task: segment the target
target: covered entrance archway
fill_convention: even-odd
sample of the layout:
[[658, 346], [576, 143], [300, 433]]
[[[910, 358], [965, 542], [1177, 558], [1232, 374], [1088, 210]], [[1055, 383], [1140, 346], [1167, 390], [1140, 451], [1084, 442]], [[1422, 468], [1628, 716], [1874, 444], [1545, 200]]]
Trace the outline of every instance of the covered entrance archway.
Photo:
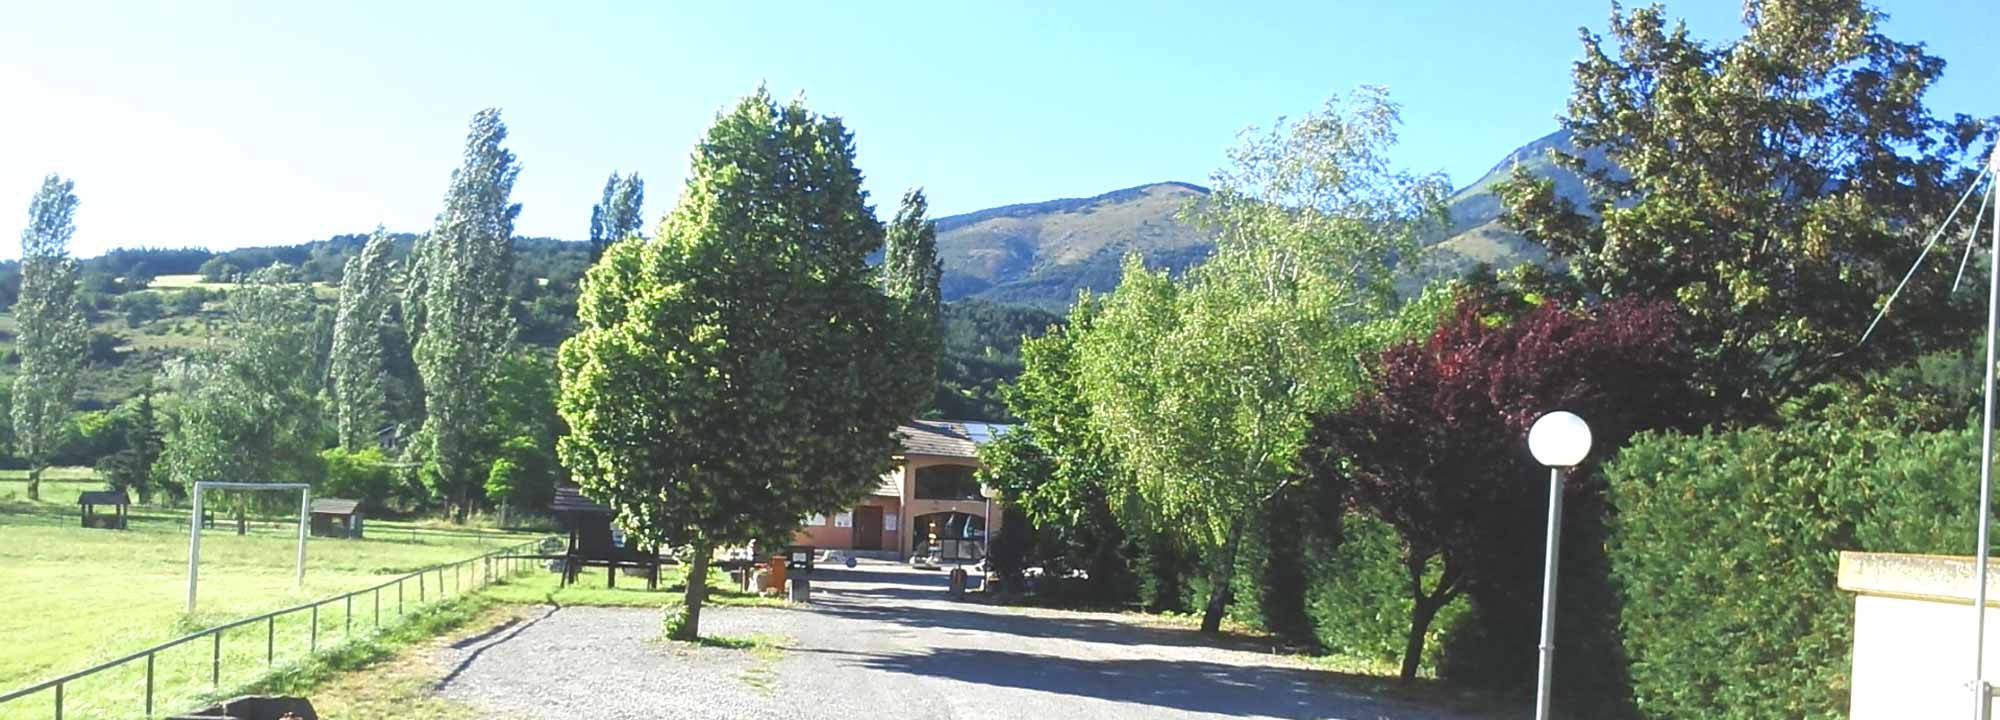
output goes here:
[[984, 519], [979, 516], [961, 512], [938, 512], [915, 517], [912, 524], [916, 555], [933, 556], [942, 561], [975, 563], [985, 559], [986, 527]]

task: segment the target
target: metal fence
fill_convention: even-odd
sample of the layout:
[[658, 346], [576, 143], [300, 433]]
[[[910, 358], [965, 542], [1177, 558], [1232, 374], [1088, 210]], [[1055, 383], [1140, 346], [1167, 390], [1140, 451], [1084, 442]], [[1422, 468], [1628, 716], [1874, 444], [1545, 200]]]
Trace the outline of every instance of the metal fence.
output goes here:
[[[231, 622], [187, 635], [72, 673], [0, 695], [0, 707], [38, 694], [49, 693], [55, 720], [64, 718], [65, 687], [87, 677], [132, 663], [145, 662], [143, 710], [147, 718], [155, 717], [155, 660], [161, 652], [206, 639], [212, 644], [208, 690], [220, 693], [223, 664], [222, 642], [224, 633], [262, 623], [266, 625], [266, 667], [275, 665], [278, 618], [299, 613], [309, 613], [308, 652], [316, 654], [319, 648], [320, 608], [336, 604], [343, 605], [343, 638], [352, 637], [356, 598], [372, 599], [372, 628], [378, 632], [383, 626], [384, 592], [393, 588], [392, 624], [404, 614], [407, 603], [405, 584], [416, 581], [415, 606], [485, 587], [495, 581], [529, 567], [538, 543], [528, 542], [452, 563], [440, 564], [409, 573], [375, 586]], [[480, 565], [472, 587], [465, 587], [467, 567]], [[446, 591], [446, 572], [452, 574], [452, 591]]]

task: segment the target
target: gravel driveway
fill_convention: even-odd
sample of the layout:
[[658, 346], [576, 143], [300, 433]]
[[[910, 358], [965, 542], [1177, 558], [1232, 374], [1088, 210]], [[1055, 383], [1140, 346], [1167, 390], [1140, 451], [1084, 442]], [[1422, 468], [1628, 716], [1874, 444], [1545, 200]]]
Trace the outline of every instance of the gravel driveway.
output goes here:
[[564, 720], [583, 718], [801, 718], [1018, 719], [1025, 720], [1231, 717], [1450, 720], [1469, 717], [1361, 695], [1331, 673], [1316, 671], [1237, 643], [1218, 642], [1188, 630], [1147, 626], [1109, 615], [997, 607], [944, 600], [944, 575], [877, 562], [854, 569], [824, 568], [814, 573], [815, 603], [808, 609], [705, 607], [702, 620], [703, 635], [776, 639], [782, 650], [698, 647], [660, 641], [660, 611], [628, 608], [549, 607], [440, 651], [447, 674], [437, 690], [446, 697], [495, 712], [495, 717]]

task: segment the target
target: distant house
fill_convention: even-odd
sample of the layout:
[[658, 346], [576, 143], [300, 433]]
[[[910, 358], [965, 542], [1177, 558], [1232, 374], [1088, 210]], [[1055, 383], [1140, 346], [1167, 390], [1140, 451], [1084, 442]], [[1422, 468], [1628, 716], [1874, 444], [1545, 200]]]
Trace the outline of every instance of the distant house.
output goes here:
[[998, 530], [1002, 515], [1000, 502], [987, 498], [974, 475], [978, 468], [977, 447], [1007, 429], [1005, 425], [941, 420], [914, 421], [897, 428], [902, 441], [896, 467], [886, 474], [875, 491], [849, 510], [830, 517], [817, 515], [806, 518], [794, 538], [794, 544], [900, 558], [930, 553], [933, 543], [943, 558], [975, 562], [983, 558], [989, 530]]

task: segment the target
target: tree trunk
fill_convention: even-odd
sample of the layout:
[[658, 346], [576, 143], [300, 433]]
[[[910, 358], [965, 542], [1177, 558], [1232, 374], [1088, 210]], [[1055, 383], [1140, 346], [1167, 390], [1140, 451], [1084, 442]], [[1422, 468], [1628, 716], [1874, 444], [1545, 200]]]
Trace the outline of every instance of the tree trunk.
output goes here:
[[243, 503], [239, 502], [236, 508], [236, 534], [243, 536], [247, 535], [247, 524], [246, 509]]
[[686, 580], [681, 621], [669, 638], [673, 640], [686, 641], [694, 641], [699, 637], [698, 630], [701, 607], [705, 597], [709, 562], [712, 550], [706, 542], [695, 544]]
[[26, 494], [29, 501], [35, 501], [39, 500], [39, 488], [44, 467], [39, 464], [33, 464], [29, 469]]
[[1399, 678], [1402, 683], [1408, 683], [1415, 679], [1420, 666], [1428, 628], [1435, 618], [1438, 611], [1442, 608], [1443, 602], [1419, 596], [1413, 604], [1410, 627]]
[[1231, 521], [1227, 539], [1213, 568], [1210, 580], [1210, 590], [1200, 629], [1205, 633], [1219, 633], [1221, 620], [1227, 603], [1242, 527], [1241, 520]]

